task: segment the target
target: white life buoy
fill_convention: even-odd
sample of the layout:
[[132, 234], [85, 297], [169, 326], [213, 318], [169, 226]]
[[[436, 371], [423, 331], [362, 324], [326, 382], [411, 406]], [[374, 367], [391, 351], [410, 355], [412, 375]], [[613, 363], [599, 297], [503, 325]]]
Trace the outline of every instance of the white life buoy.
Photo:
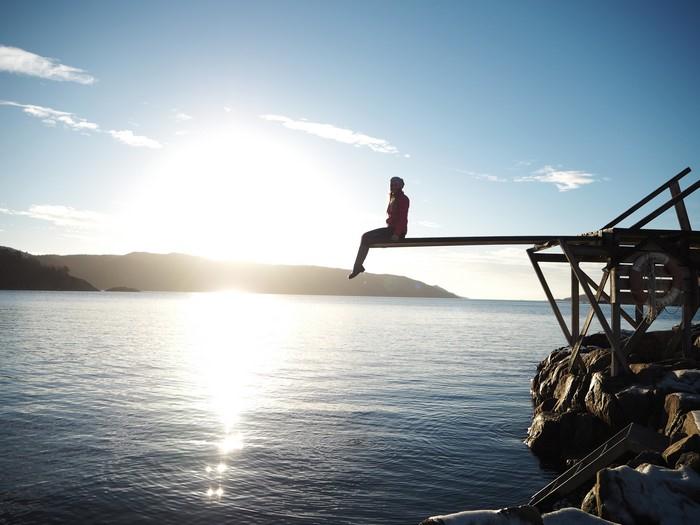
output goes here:
[[634, 262], [630, 272], [630, 285], [631, 291], [637, 305], [642, 305], [648, 301], [649, 293], [644, 291], [643, 270], [656, 264], [662, 264], [667, 273], [672, 277], [672, 285], [669, 291], [662, 296], [653, 295], [654, 306], [658, 308], [663, 308], [673, 303], [680, 295], [682, 291], [683, 275], [681, 268], [673, 258], [665, 254], [657, 252], [649, 252], [638, 257]]

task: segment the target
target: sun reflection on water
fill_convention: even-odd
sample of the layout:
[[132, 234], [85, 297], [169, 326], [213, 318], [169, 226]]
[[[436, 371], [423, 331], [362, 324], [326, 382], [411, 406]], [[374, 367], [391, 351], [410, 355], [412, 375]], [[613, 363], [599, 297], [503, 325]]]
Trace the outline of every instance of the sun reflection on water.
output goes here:
[[271, 372], [279, 365], [284, 349], [280, 343], [291, 324], [290, 310], [284, 306], [285, 300], [276, 297], [228, 292], [193, 294], [186, 315], [189, 355], [196, 378], [197, 388], [206, 393], [208, 410], [215, 414], [221, 425], [219, 430], [221, 437], [216, 443], [217, 459], [205, 467], [209, 484], [216, 481], [216, 488], [210, 485], [206, 493], [210, 499], [223, 496], [222, 476], [229, 468], [229, 463], [235, 460], [235, 454], [244, 449], [245, 438], [240, 428], [240, 421], [246, 412], [254, 410], [259, 403], [266, 378], [272, 377]]

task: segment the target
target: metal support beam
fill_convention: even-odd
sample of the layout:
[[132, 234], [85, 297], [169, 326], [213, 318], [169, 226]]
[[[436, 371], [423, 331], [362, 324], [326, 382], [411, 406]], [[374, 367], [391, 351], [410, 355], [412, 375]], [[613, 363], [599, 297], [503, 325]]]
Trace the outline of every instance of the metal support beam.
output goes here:
[[553, 296], [542, 271], [537, 261], [534, 259], [532, 249], [528, 249], [527, 252], [529, 258], [546, 296], [549, 303], [553, 311], [562, 331], [569, 345], [572, 344], [571, 334], [568, 328], [560, 310]]
[[[690, 231], [692, 230], [686, 208], [683, 200], [679, 200], [675, 205], [677, 215], [679, 223], [682, 230], [686, 231]], [[669, 186], [672, 197], [677, 197], [681, 193], [680, 186], [678, 180], [674, 180]]]
[[578, 279], [572, 270], [571, 273], [571, 341], [577, 341], [579, 337], [580, 302], [579, 293], [580, 295]]
[[601, 325], [611, 346], [612, 353], [611, 364], [611, 375], [617, 375], [618, 370], [614, 359], [618, 360], [623, 372], [628, 372], [627, 360], [623, 354], [618, 342], [596, 299], [594, 294], [585, 279], [583, 272], [579, 267], [579, 263], [573, 254], [566, 240], [560, 239], [560, 245], [571, 265], [571, 267], [575, 273]]
[[700, 181], [697, 181], [690, 186], [645, 217], [630, 227], [630, 229], [639, 229], [646, 225], [667, 210], [672, 207], [678, 202], [682, 201], [685, 197], [691, 194], [699, 188], [700, 188]]
[[692, 170], [688, 167], [686, 168], [645, 197], [620, 215], [604, 226], [602, 229], [612, 228], [631, 215], [636, 211], [649, 202], [655, 197], [661, 193], [673, 183], [677, 182]]

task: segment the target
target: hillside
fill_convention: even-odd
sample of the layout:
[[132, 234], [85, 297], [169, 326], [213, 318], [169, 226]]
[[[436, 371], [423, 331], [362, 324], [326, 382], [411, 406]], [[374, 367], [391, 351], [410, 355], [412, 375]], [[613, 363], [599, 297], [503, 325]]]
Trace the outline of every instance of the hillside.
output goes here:
[[6, 247], [0, 247], [0, 289], [13, 290], [41, 290], [64, 291], [98, 291], [95, 287], [85, 280], [70, 275], [68, 269], [62, 266], [51, 266], [43, 264], [38, 258], [30, 254]]
[[184, 254], [154, 254], [138, 252], [125, 255], [46, 255], [37, 257], [44, 263], [69, 268], [71, 274], [87, 280], [101, 289], [127, 287], [147, 291], [210, 291], [228, 289], [259, 293], [376, 296], [455, 298], [457, 296], [437, 286], [431, 286], [423, 282], [396, 275], [379, 275], [366, 273], [351, 281], [347, 279], [347, 270], [310, 266], [290, 266], [216, 261]]

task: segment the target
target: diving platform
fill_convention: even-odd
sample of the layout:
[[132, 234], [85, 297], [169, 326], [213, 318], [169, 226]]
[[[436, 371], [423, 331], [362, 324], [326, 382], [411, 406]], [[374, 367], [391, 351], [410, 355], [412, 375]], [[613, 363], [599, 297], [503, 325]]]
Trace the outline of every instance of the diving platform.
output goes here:
[[[691, 323], [700, 306], [700, 231], [693, 230], [685, 206], [685, 199], [700, 188], [700, 180], [681, 190], [680, 182], [692, 169], [685, 168], [600, 229], [578, 235], [472, 236], [464, 237], [419, 237], [369, 244], [370, 248], [525, 245], [530, 246], [526, 252], [564, 336], [572, 351], [570, 361], [571, 369], [586, 369], [579, 352], [593, 319], [597, 319], [607, 337], [613, 355], [611, 375], [629, 372], [627, 358], [648, 328], [667, 306], [680, 306], [683, 310], [683, 320], [670, 345], [669, 352], [680, 344], [686, 357], [692, 352]], [[545, 263], [564, 263], [570, 267], [570, 282], [571, 320], [567, 323], [540, 266]], [[623, 228], [617, 225], [666, 191], [670, 191], [670, 198], [631, 226]], [[673, 207], [679, 224], [679, 229], [650, 229], [644, 227]], [[597, 282], [581, 268], [582, 263], [602, 263], [602, 278]], [[584, 322], [580, 322], [581, 291], [590, 306]], [[628, 323], [635, 333], [624, 341], [621, 336], [621, 320]], [[601, 308], [602, 304], [610, 304], [609, 317]], [[622, 306], [634, 306], [634, 315], [630, 315]]]

